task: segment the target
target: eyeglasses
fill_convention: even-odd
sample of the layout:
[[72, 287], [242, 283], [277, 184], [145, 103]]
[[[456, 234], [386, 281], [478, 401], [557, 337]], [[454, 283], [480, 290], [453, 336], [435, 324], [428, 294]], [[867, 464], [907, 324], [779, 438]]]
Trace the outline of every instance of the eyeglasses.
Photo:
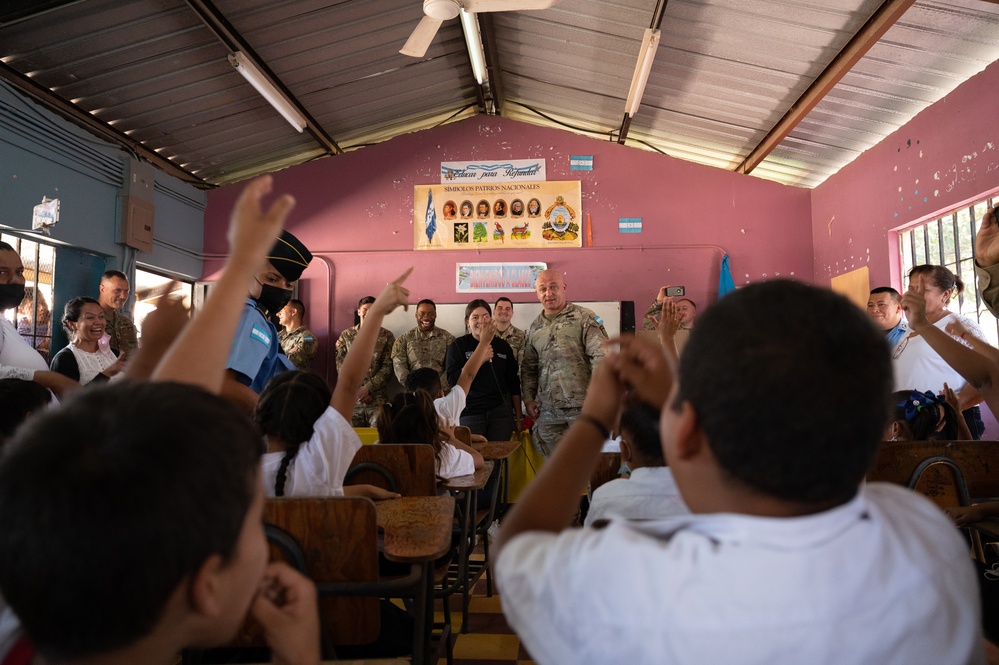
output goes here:
[[899, 358], [906, 347], [910, 338], [917, 335], [914, 333], [910, 333], [903, 337], [900, 341], [895, 347], [892, 354], [892, 359], [896, 360]]

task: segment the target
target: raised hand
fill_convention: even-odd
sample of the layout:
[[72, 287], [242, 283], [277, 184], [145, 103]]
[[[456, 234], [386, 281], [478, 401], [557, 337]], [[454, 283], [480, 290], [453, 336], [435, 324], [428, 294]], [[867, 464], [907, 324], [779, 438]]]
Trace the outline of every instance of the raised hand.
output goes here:
[[[496, 333], [496, 326], [495, 321], [491, 320], [482, 324], [481, 323], [479, 337], [480, 343], [490, 344]], [[491, 352], [490, 357], [491, 359]]]
[[954, 410], [959, 415], [961, 414], [960, 401], [957, 395], [953, 389], [949, 387], [945, 381], [943, 388], [943, 390], [940, 395]]
[[262, 199], [272, 191], [273, 177], [266, 175], [252, 181], [242, 192], [232, 211], [228, 236], [231, 257], [250, 260], [256, 265], [273, 245], [275, 237], [279, 236], [288, 215], [295, 205], [294, 198], [286, 194], [277, 198], [265, 212], [262, 206]]
[[978, 504], [970, 506], [945, 508], [945, 512], [954, 520], [956, 526], [961, 527], [970, 525], [982, 521], [995, 513], [995, 505], [990, 506], [987, 504]]
[[965, 327], [961, 321], [956, 318], [945, 326], [945, 331], [949, 334], [957, 338], [963, 338], [969, 332]]
[[142, 335], [143, 349], [150, 345], [155, 348], [165, 350], [177, 337], [190, 319], [190, 310], [185, 307], [181, 298], [167, 295], [173, 292], [179, 283], [172, 280], [164, 290], [164, 295], [158, 299], [156, 308], [146, 316], [142, 324]]
[[657, 345], [639, 338], [627, 336], [610, 342], [618, 342], [621, 348], [620, 353], [613, 360], [617, 367], [621, 381], [632, 388], [641, 399], [658, 408], [663, 408], [675, 380], [674, 370], [661, 345]]
[[389, 282], [376, 299], [372, 306], [372, 310], [376, 310], [384, 316], [389, 314], [401, 305], [404, 310], [408, 311], [408, 305], [409, 291], [402, 285], [412, 272], [414, 267], [410, 267], [400, 276], [396, 280]]
[[988, 267], [999, 263], [999, 223], [996, 207], [986, 212], [982, 225], [975, 238], [975, 248], [978, 264], [984, 267]]
[[910, 325], [913, 329], [918, 330], [929, 324], [926, 315], [926, 309], [925, 296], [911, 289], [911, 288], [902, 296], [901, 303], [904, 312]]
[[657, 330], [661, 336], [673, 337], [680, 326], [682, 318], [682, 313], [680, 313], [674, 300], [670, 298], [664, 301], [661, 317], [657, 325]]

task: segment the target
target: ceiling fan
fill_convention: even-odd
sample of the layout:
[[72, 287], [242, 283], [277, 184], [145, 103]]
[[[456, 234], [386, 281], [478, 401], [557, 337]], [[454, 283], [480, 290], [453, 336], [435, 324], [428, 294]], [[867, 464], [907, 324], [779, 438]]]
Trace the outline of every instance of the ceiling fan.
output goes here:
[[415, 29], [399, 53], [413, 57], [423, 57], [443, 21], [456, 18], [462, 9], [469, 13], [547, 9], [555, 4], [560, 0], [423, 0], [423, 8], [425, 15]]

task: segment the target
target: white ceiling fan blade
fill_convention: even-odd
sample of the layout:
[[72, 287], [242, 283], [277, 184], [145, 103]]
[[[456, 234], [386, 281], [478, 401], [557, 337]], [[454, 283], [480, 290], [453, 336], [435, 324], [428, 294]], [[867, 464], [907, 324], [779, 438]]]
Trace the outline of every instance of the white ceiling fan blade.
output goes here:
[[559, 2], [559, 0], [461, 0], [461, 5], [469, 13], [484, 12], [515, 11], [524, 10], [538, 10], [550, 8]]
[[413, 57], [423, 57], [433, 40], [442, 22], [428, 16], [424, 16], [400, 51], [401, 54]]

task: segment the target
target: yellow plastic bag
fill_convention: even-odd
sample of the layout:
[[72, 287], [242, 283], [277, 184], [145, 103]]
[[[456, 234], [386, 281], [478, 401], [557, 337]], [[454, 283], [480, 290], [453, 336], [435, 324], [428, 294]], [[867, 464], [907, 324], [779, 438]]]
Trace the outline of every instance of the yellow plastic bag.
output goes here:
[[510, 440], [520, 441], [521, 446], [508, 457], [509, 479], [509, 501], [512, 503], [517, 501], [521, 492], [532, 481], [544, 462], [544, 457], [536, 450], [529, 428], [513, 435]]

